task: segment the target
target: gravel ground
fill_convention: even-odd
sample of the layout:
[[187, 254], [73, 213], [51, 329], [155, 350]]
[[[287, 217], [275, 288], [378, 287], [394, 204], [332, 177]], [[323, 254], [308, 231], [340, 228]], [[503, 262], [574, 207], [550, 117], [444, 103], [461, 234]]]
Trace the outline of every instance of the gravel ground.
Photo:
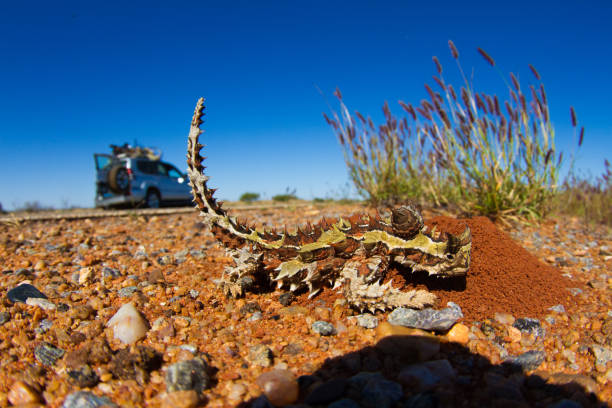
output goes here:
[[[360, 314], [347, 307], [342, 297], [329, 289], [309, 301], [305, 294], [294, 296], [261, 285], [243, 299], [226, 299], [214, 286], [229, 260], [195, 213], [160, 215], [0, 223], [0, 406], [96, 407], [100, 406], [207, 407], [267, 406], [394, 407], [500, 406], [517, 407], [600, 407], [612, 401], [612, 236], [604, 228], [585, 229], [578, 221], [565, 219], [536, 226], [518, 227], [502, 232], [485, 218], [458, 220], [425, 214], [430, 224], [451, 232], [468, 224], [473, 232], [473, 262], [467, 279], [442, 281], [392, 270], [395, 286], [426, 287], [439, 296], [438, 313], [412, 316], [412, 312], [397, 310], [392, 313]], [[308, 207], [235, 211], [262, 225], [281, 225], [350, 213], [356, 206]]]

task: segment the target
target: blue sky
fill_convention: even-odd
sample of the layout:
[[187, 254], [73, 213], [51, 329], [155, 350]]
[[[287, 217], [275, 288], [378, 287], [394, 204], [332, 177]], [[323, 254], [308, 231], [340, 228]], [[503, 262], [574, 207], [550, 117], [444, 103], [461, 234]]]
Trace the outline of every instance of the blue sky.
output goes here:
[[0, 202], [6, 210], [30, 200], [57, 207], [65, 205], [92, 206], [94, 197], [94, 152], [109, 152], [108, 144], [134, 143], [162, 148], [165, 159], [184, 169], [188, 126], [197, 97], [205, 96], [208, 108], [205, 137], [208, 172], [220, 197], [234, 199], [247, 190], [271, 196], [292, 187], [303, 199], [341, 194], [348, 179], [340, 145], [322, 115], [334, 101], [333, 90], [339, 86], [349, 107], [380, 120], [382, 103], [388, 99], [395, 113], [402, 114], [398, 99], [416, 103], [428, 96], [423, 86], [436, 73], [431, 57], [437, 55], [448, 73], [457, 73], [446, 43], [451, 38], [459, 49], [464, 70], [473, 74], [476, 90], [503, 95], [504, 83], [477, 53], [477, 46], [489, 52], [505, 75], [511, 71], [527, 79], [529, 63], [538, 69], [546, 86], [558, 147], [570, 153], [575, 146], [568, 108], [574, 105], [580, 124], [586, 127], [585, 141], [577, 156], [577, 167], [593, 175], [602, 174], [604, 158], [612, 159], [612, 26], [612, 4], [608, 1], [561, 1], [467, 2], [308, 1], [158, 2], [37, 1], [0, 2]]

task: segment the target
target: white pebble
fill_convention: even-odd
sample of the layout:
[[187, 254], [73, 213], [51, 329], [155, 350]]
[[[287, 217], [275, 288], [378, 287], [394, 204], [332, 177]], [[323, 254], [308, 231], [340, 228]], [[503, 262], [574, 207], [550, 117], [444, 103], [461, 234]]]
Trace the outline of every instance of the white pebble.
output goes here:
[[148, 323], [142, 316], [132, 303], [127, 303], [121, 307], [113, 317], [107, 322], [106, 327], [113, 327], [114, 337], [117, 339], [126, 344], [131, 344], [144, 337], [148, 329]]
[[52, 302], [46, 299], [42, 298], [36, 298], [30, 297], [26, 299], [26, 304], [33, 306], [37, 306], [45, 310], [52, 310], [56, 309], [56, 305]]

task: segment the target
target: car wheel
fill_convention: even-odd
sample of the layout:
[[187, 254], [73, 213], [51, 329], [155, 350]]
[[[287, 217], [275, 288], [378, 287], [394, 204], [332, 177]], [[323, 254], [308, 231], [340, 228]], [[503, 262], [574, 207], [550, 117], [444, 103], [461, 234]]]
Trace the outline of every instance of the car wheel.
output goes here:
[[108, 179], [108, 183], [111, 190], [117, 193], [125, 193], [129, 191], [129, 187], [130, 183], [128, 172], [126, 168], [120, 165], [115, 165], [109, 172]]
[[159, 208], [160, 206], [160, 197], [158, 192], [154, 190], [149, 190], [146, 195], [144, 205], [145, 203], [145, 207], [150, 208]]

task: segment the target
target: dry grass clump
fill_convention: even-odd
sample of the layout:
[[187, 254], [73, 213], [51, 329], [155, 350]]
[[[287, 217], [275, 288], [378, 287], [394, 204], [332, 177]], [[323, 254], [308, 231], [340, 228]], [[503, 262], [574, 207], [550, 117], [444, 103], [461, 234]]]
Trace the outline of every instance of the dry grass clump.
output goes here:
[[[387, 103], [383, 107], [385, 122], [378, 126], [358, 112], [351, 114], [344, 103], [338, 89], [335, 94], [340, 102], [340, 116], [334, 111], [332, 119], [325, 115], [326, 120], [334, 129], [343, 148], [350, 176], [359, 193], [375, 204], [404, 201], [408, 199], [423, 199], [436, 205], [455, 205], [465, 212], [483, 214], [491, 217], [504, 219], [522, 217], [539, 218], [550, 210], [550, 201], [558, 189], [559, 171], [563, 163], [563, 154], [557, 151], [554, 141], [555, 135], [550, 118], [547, 96], [539, 74], [533, 66], [529, 65], [533, 78], [527, 85], [523, 85], [513, 73], [509, 74], [508, 97], [502, 101], [498, 96], [476, 91], [463, 72], [456, 46], [449, 40], [449, 47], [464, 82], [457, 90], [445, 80], [442, 66], [437, 57], [432, 57], [438, 74], [433, 77], [436, 86], [424, 85], [429, 97], [418, 104], [399, 102], [406, 114], [401, 119], [393, 115]], [[494, 68], [495, 59], [478, 47], [478, 53]], [[576, 113], [570, 108], [572, 123], [577, 133]], [[583, 142], [584, 130], [580, 128], [578, 146]]]

